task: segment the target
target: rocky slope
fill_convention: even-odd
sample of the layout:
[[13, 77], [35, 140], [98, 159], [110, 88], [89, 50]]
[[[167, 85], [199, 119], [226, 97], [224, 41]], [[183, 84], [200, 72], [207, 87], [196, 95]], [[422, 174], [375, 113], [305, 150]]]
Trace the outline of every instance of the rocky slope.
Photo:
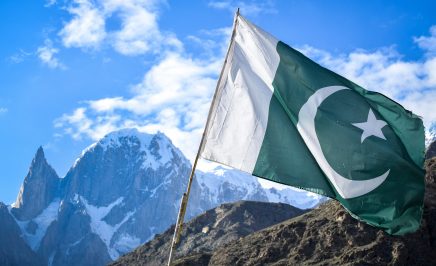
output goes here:
[[[155, 234], [163, 232], [175, 222], [179, 206], [179, 201], [186, 188], [188, 175], [191, 167], [190, 163], [163, 133], [152, 134], [141, 133], [134, 129], [125, 129], [108, 134], [102, 139], [84, 150], [64, 178], [59, 178], [53, 169], [46, 160], [42, 148], [38, 149], [21, 188], [16, 202], [10, 206], [10, 215], [15, 221], [23, 241], [49, 265], [103, 265], [153, 238]], [[225, 168], [219, 167], [208, 173], [198, 172], [194, 180], [187, 212], [187, 220], [222, 203], [240, 200], [277, 201], [287, 202], [303, 208], [312, 207], [324, 199], [320, 196], [290, 189], [278, 190], [263, 188], [255, 177]]]
[[[219, 207], [209, 210], [195, 218], [186, 224], [179, 244], [175, 254], [176, 259], [181, 257], [190, 256], [190, 264], [195, 264], [200, 262], [197, 260], [207, 260], [213, 250], [230, 242], [267, 227], [278, 223], [295, 216], [301, 215], [304, 211], [286, 204], [276, 203], [268, 203], [245, 201], [238, 201], [240, 202], [224, 204]], [[162, 234], [156, 236], [153, 240], [138, 248], [131, 253], [122, 257], [111, 265], [164, 265], [168, 259], [168, 254], [174, 230], [174, 226]], [[191, 261], [195, 258], [196, 261]]]

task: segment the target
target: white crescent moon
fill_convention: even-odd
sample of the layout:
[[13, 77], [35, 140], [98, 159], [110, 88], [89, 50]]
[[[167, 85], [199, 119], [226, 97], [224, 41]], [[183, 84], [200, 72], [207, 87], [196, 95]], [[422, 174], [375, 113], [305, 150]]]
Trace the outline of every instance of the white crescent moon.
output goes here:
[[315, 130], [315, 118], [318, 108], [325, 99], [331, 95], [341, 90], [349, 90], [349, 88], [342, 86], [329, 86], [317, 90], [307, 101], [302, 107], [299, 112], [297, 128], [304, 141], [324, 173], [333, 185], [342, 198], [346, 199], [360, 196], [368, 193], [376, 188], [383, 183], [389, 174], [390, 169], [380, 176], [371, 179], [363, 180], [351, 180], [342, 176], [335, 171], [328, 162], [322, 151], [320, 143]]

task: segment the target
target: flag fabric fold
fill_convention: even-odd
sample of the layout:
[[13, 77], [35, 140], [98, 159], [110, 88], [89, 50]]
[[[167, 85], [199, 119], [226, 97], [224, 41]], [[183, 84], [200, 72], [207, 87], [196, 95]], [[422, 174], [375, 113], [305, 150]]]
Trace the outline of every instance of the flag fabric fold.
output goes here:
[[236, 34], [230, 45], [228, 59], [217, 87], [216, 98], [213, 104], [201, 152], [203, 158], [233, 167], [259, 177], [324, 195], [337, 200], [356, 218], [383, 229], [390, 234], [402, 234], [415, 231], [420, 226], [424, 192], [423, 158], [424, 154], [424, 129], [421, 119], [394, 101], [379, 93], [368, 91], [339, 75], [322, 67], [287, 45], [240, 16], [236, 16]]

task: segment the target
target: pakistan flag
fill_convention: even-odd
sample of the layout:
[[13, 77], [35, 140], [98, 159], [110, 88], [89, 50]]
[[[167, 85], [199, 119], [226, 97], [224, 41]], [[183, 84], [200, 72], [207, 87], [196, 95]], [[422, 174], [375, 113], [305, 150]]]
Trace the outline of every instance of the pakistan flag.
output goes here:
[[227, 57], [210, 112], [201, 152], [203, 158], [230, 166], [247, 172], [259, 177], [324, 195], [337, 200], [356, 218], [374, 226], [379, 227], [391, 234], [399, 235], [415, 231], [420, 225], [423, 204], [424, 186], [423, 158], [424, 152], [424, 131], [421, 119], [405, 109], [399, 104], [383, 95], [366, 90], [337, 74], [322, 67], [241, 17], [236, 16], [234, 32]]

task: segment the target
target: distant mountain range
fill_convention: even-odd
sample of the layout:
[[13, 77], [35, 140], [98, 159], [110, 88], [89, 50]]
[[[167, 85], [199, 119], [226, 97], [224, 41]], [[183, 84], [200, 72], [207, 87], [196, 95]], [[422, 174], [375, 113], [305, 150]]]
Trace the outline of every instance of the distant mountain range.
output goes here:
[[[59, 178], [55, 171], [47, 162], [42, 148], [38, 149], [22, 185], [15, 203], [10, 206], [0, 205], [0, 232], [11, 232], [0, 236], [0, 242], [5, 241], [11, 244], [0, 247], [0, 265], [28, 265], [29, 259], [35, 265], [104, 265], [168, 229], [176, 220], [180, 198], [186, 188], [188, 175], [191, 167], [190, 163], [163, 133], [151, 134], [140, 133], [135, 129], [125, 129], [108, 134], [102, 139], [84, 150], [64, 178]], [[244, 200], [287, 203], [302, 209], [310, 208], [325, 200], [321, 196], [288, 188], [280, 190], [272, 188], [267, 189], [261, 186], [257, 178], [231, 169], [218, 167], [209, 172], [197, 171], [194, 181], [187, 211], [187, 220], [223, 203]]]

